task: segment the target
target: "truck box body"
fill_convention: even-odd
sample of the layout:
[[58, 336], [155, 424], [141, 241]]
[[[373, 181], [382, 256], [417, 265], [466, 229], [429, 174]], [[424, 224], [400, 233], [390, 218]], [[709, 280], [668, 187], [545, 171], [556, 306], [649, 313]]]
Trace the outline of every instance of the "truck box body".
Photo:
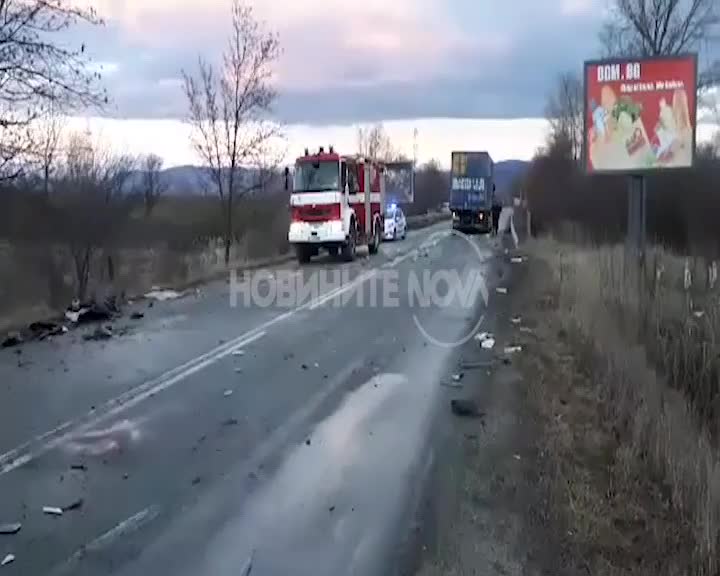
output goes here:
[[452, 157], [450, 198], [449, 207], [453, 215], [453, 227], [457, 229], [473, 229], [483, 231], [490, 231], [492, 224], [491, 212], [494, 195], [494, 164], [488, 152], [453, 152]]

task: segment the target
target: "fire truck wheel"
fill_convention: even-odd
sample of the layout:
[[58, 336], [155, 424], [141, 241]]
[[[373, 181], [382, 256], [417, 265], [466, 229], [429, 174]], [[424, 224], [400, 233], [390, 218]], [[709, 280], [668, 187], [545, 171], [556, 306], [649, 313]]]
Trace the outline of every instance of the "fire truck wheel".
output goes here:
[[311, 248], [302, 244], [298, 244], [296, 247], [296, 253], [298, 262], [302, 264], [310, 261], [312, 254]]
[[342, 259], [348, 262], [355, 260], [356, 242], [356, 231], [353, 229], [350, 234], [348, 240], [343, 244], [342, 249]]
[[378, 252], [380, 243], [379, 228], [377, 221], [373, 228], [373, 236], [368, 246], [369, 252], [371, 254], [375, 254]]

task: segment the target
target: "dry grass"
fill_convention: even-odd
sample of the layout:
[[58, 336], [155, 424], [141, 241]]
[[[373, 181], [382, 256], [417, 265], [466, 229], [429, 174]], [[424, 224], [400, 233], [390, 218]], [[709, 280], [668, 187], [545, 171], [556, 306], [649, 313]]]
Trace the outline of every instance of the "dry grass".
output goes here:
[[[718, 460], [719, 359], [720, 349], [717, 339], [720, 327], [717, 286], [712, 284], [708, 264], [700, 260], [687, 261], [657, 249], [650, 250], [643, 268], [620, 248], [584, 249], [544, 239], [533, 242], [531, 250], [549, 263], [558, 289], [556, 302], [560, 317], [568, 332], [575, 330], [587, 344], [589, 354], [603, 361], [586, 362], [594, 370], [591, 380], [606, 412], [606, 423], [619, 438], [614, 458], [628, 479], [637, 475], [639, 470], [649, 471], [663, 480], [674, 508], [691, 528], [695, 544], [692, 574], [718, 574], [718, 550], [720, 534], [720, 466]], [[692, 275], [691, 286], [686, 285], [686, 269]]]

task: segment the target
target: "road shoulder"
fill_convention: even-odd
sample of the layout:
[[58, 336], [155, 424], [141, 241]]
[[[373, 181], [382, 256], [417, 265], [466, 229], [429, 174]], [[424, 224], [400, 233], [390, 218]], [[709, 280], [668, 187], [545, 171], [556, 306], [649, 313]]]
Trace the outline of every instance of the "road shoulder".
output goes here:
[[[459, 395], [476, 401], [481, 418], [459, 418], [449, 413], [442, 424], [442, 446], [434, 480], [434, 495], [425, 530], [421, 565], [417, 573], [423, 576], [484, 573], [509, 574], [679, 574], [689, 565], [692, 552], [687, 527], [670, 504], [667, 490], [648, 472], [644, 462], [629, 461], [616, 432], [603, 416], [605, 401], [593, 379], [594, 367], [603, 359], [592, 356], [582, 341], [562, 328], [550, 270], [540, 261], [532, 260], [505, 266], [513, 271], [506, 299], [495, 298], [495, 353], [480, 350], [477, 342], [469, 343], [462, 352], [464, 360], [483, 361], [493, 358], [492, 367], [465, 373], [463, 389], [449, 391], [447, 401]], [[520, 344], [523, 350], [503, 361], [505, 345]]]

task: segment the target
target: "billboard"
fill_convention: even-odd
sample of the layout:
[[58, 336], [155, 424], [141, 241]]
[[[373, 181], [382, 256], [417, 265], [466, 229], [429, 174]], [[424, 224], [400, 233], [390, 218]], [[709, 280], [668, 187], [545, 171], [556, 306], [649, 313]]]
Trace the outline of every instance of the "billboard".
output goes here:
[[636, 59], [620, 59], [586, 62], [584, 70], [584, 161], [588, 173], [638, 173], [673, 168], [689, 168], [694, 162], [697, 107], [697, 57], [693, 55]]
[[386, 200], [388, 204], [408, 204], [414, 202], [414, 166], [413, 162], [392, 162], [386, 163], [385, 186]]

